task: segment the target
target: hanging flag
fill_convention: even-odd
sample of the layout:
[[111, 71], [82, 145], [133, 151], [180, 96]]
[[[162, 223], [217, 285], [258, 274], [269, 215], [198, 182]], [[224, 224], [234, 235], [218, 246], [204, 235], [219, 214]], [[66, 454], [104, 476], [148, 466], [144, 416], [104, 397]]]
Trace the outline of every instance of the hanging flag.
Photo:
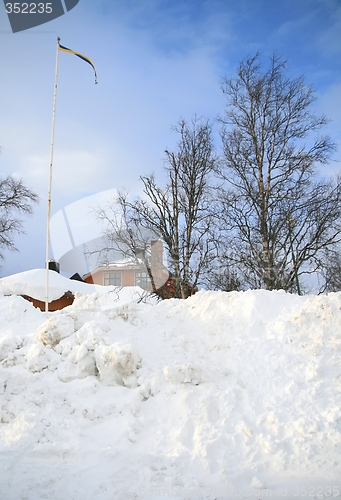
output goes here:
[[94, 71], [95, 75], [95, 84], [97, 84], [98, 83], [96, 69], [92, 61], [88, 57], [81, 54], [68, 48], [63, 46], [59, 44], [59, 50], [76, 55], [77, 56], [91, 65]]

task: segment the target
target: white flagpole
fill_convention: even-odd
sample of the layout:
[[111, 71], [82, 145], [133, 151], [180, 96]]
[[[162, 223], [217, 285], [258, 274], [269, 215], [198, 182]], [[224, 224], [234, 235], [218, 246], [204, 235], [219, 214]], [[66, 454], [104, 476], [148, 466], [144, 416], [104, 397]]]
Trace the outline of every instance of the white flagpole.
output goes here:
[[57, 86], [58, 74], [58, 61], [59, 47], [60, 37], [57, 38], [56, 59], [55, 71], [54, 94], [53, 104], [52, 123], [51, 143], [50, 148], [50, 157], [49, 180], [48, 187], [47, 210], [47, 218], [46, 241], [46, 282], [45, 305], [45, 311], [48, 312], [49, 296], [49, 257], [50, 235], [50, 224], [51, 202], [52, 175], [53, 158], [54, 140], [55, 121], [56, 109]]

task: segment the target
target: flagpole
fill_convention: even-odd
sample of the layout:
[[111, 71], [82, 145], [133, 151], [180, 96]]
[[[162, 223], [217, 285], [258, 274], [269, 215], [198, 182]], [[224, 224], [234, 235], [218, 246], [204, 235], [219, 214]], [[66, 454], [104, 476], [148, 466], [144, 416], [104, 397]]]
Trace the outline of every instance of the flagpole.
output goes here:
[[49, 296], [49, 258], [50, 236], [50, 229], [51, 207], [51, 199], [52, 177], [53, 156], [54, 144], [55, 117], [56, 113], [57, 82], [58, 80], [58, 61], [59, 47], [60, 37], [57, 38], [56, 57], [55, 73], [54, 90], [53, 106], [52, 119], [52, 130], [51, 134], [50, 155], [49, 180], [48, 185], [47, 210], [47, 216], [46, 239], [46, 279], [45, 302], [45, 311], [48, 312]]

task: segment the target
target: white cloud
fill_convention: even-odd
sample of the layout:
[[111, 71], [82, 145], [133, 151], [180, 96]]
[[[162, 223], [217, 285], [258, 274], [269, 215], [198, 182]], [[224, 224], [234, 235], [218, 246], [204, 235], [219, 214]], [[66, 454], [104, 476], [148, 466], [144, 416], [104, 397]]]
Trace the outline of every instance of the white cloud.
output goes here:
[[74, 150], [62, 148], [56, 151], [54, 163], [54, 173], [53, 180], [55, 190], [65, 193], [81, 193], [88, 190], [94, 191], [101, 190], [105, 182], [105, 160], [100, 153], [89, 150]]

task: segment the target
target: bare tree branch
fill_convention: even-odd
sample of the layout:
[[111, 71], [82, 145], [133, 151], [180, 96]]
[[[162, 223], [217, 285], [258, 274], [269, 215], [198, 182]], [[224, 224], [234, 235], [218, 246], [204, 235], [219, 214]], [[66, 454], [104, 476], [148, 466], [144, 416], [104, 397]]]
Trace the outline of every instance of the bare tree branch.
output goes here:
[[22, 217], [31, 215], [33, 210], [32, 205], [38, 202], [39, 198], [35, 193], [26, 187], [21, 179], [16, 179], [11, 176], [0, 178], [0, 259], [4, 259], [4, 250], [16, 250], [14, 241], [15, 235], [24, 232]]

